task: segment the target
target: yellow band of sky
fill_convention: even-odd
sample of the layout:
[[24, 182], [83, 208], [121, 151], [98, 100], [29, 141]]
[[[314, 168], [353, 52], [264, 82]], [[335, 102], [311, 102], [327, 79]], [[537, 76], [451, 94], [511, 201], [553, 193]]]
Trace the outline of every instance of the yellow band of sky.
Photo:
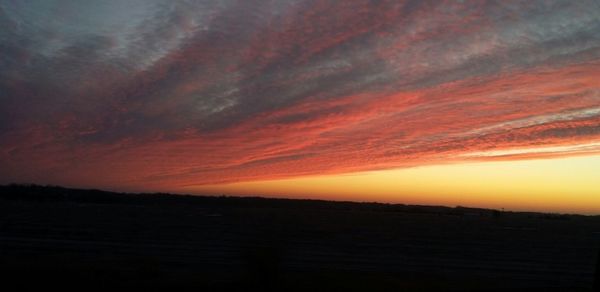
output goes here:
[[187, 187], [186, 191], [201, 194], [255, 195], [274, 197], [307, 198], [334, 200], [373, 201], [394, 203], [481, 207], [511, 210], [593, 214], [600, 214], [600, 155], [543, 159], [481, 162], [438, 165], [337, 175], [317, 176], [278, 180]]

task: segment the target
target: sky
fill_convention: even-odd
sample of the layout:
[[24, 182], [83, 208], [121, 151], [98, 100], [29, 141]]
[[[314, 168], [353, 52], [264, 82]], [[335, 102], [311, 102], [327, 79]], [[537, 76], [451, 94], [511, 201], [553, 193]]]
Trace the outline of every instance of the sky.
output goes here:
[[311, 0], [129, 0], [80, 1], [76, 0], [0, 0], [0, 183], [36, 183], [130, 191], [168, 191], [177, 193], [259, 195], [345, 200], [421, 203], [591, 213], [600, 213], [600, 0], [489, 1]]

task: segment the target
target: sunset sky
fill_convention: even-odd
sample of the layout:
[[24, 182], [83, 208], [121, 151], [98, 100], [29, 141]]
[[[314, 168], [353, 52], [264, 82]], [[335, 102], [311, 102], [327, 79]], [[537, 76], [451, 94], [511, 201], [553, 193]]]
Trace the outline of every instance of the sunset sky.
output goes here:
[[126, 191], [165, 191], [179, 193], [247, 195], [501, 208], [523, 210], [600, 214], [600, 1], [536, 1], [264, 0], [117, 0], [95, 1], [65, 0], [0, 0], [0, 183], [36, 183]]

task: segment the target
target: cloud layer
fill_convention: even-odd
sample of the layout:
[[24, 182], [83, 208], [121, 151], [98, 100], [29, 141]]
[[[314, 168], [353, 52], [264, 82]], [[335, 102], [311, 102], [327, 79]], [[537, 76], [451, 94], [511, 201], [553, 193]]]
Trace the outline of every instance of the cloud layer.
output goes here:
[[[79, 1], [38, 1], [0, 1], [0, 164], [0, 180], [136, 189], [161, 188], [175, 190], [181, 186], [370, 170], [477, 159], [516, 159], [600, 152], [600, 1], [333, 1], [317, 0], [259, 1], [237, 0], [209, 1], [104, 1], [95, 4]], [[530, 150], [545, 147], [553, 151]]]

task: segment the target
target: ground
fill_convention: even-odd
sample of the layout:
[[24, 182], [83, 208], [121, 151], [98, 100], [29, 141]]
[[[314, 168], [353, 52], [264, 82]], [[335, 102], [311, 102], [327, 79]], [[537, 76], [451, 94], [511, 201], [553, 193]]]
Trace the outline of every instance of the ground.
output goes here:
[[253, 198], [206, 197], [119, 194], [58, 188], [9, 186], [3, 188], [0, 199], [0, 271], [4, 282], [25, 286], [82, 285], [99, 288], [118, 286], [145, 287], [194, 287], [215, 290], [243, 290], [249, 288], [278, 291], [334, 290], [359, 291], [390, 290], [405, 291], [500, 291], [517, 288], [550, 291], [592, 291], [600, 242], [600, 217], [588, 216], [504, 212], [480, 209], [298, 200], [281, 200]]

